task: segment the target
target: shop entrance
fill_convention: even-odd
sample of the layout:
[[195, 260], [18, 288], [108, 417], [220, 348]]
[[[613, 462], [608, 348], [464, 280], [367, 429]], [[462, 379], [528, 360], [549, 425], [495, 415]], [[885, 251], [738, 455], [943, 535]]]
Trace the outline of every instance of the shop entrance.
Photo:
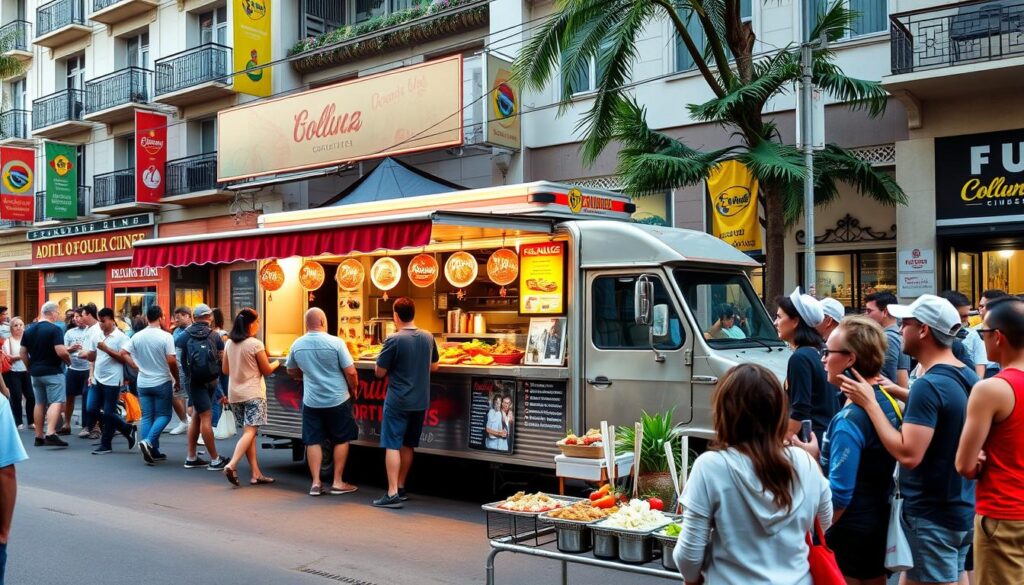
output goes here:
[[149, 308], [157, 303], [157, 287], [148, 287], [114, 288], [113, 293], [113, 307], [119, 328], [123, 330], [130, 330], [133, 326], [135, 320], [139, 318], [145, 319], [146, 312]]
[[43, 300], [57, 303], [62, 315], [68, 310], [89, 303], [94, 303], [99, 309], [106, 305], [105, 297], [106, 276], [103, 268], [94, 270], [76, 270], [48, 271], [44, 273], [44, 291]]
[[979, 233], [977, 226], [940, 227], [938, 237], [939, 248], [942, 253], [942, 280], [940, 290], [953, 289], [965, 294], [976, 307], [982, 291], [994, 289], [1002, 290], [1012, 294], [1024, 294], [1024, 236], [1020, 235], [1019, 224], [985, 225], [985, 233]]

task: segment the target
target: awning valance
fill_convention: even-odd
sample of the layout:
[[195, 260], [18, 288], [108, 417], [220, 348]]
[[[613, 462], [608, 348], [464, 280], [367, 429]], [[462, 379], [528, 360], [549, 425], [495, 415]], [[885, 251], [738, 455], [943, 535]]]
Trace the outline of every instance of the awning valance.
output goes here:
[[430, 243], [432, 223], [428, 220], [418, 220], [385, 225], [361, 225], [311, 230], [284, 229], [268, 230], [249, 230], [207, 235], [201, 239], [183, 238], [177, 241], [162, 242], [158, 240], [151, 245], [139, 242], [134, 249], [132, 267], [178, 267], [192, 265], [217, 264], [291, 257], [311, 257], [326, 254], [343, 255], [355, 252], [369, 252], [385, 249], [394, 250], [424, 246]]

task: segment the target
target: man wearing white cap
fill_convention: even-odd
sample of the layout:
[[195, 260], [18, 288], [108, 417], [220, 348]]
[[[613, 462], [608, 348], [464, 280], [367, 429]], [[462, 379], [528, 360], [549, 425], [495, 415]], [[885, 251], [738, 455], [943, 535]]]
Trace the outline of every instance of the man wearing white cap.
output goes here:
[[827, 297], [820, 300], [824, 316], [823, 320], [816, 328], [821, 335], [823, 339], [827, 340], [839, 323], [845, 316], [845, 307], [837, 300], [831, 297]]
[[876, 402], [873, 389], [857, 373], [858, 381], [843, 377], [842, 391], [866, 411], [884, 446], [901, 465], [899, 482], [904, 501], [904, 528], [914, 557], [914, 567], [906, 573], [906, 583], [957, 583], [964, 570], [965, 561], [973, 535], [974, 483], [961, 477], [957, 472], [954, 463], [966, 415], [968, 393], [978, 380], [977, 374], [954, 357], [951, 347], [962, 325], [958, 313], [949, 301], [933, 295], [923, 295], [910, 305], [888, 305], [888, 313], [902, 321], [901, 330], [905, 352], [918, 360], [923, 374], [913, 382], [901, 430], [895, 429]]

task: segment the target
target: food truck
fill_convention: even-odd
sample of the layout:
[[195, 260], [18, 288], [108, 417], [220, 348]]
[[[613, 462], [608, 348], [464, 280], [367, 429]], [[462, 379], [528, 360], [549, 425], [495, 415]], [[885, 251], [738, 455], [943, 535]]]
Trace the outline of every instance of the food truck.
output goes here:
[[[514, 185], [263, 215], [258, 228], [221, 234], [137, 241], [132, 264], [143, 267], [258, 260], [259, 304], [264, 341], [271, 359], [284, 360], [293, 341], [303, 333], [303, 312], [313, 305], [325, 310], [331, 332], [344, 339], [356, 361], [360, 385], [352, 391], [353, 409], [359, 428], [359, 444], [377, 445], [387, 385], [374, 375], [374, 361], [385, 338], [394, 332], [393, 301], [404, 296], [415, 301], [417, 326], [434, 334], [442, 363], [431, 379], [431, 400], [421, 442], [423, 452], [537, 467], [553, 467], [557, 441], [570, 429], [581, 433], [605, 419], [612, 424], [632, 424], [642, 413], [675, 409], [675, 420], [697, 437], [711, 437], [710, 396], [721, 374], [739, 362], [760, 363], [782, 376], [789, 356], [747, 275], [757, 264], [746, 255], [707, 233], [636, 223], [629, 218], [634, 205], [622, 194], [544, 182]], [[269, 420], [262, 433], [291, 443], [300, 458], [302, 387], [280, 367], [267, 381]], [[725, 307], [739, 316], [740, 335], [725, 336], [717, 322]]]

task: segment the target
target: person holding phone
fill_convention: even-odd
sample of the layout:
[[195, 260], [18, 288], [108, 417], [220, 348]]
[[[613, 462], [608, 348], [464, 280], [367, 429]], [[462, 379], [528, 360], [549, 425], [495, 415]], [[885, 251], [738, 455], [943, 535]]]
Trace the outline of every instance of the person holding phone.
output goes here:
[[[826, 534], [828, 544], [836, 554], [837, 562], [849, 585], [884, 585], [887, 574], [884, 564], [889, 509], [888, 498], [891, 489], [895, 458], [887, 452], [864, 409], [847, 399], [844, 405], [831, 421], [821, 443], [820, 462], [828, 477], [832, 495], [833, 525]], [[842, 376], [855, 377], [855, 371], [873, 385], [876, 401], [894, 428], [900, 428], [901, 422], [897, 403], [882, 387], [880, 373], [885, 361], [887, 341], [883, 328], [866, 316], [852, 316], [842, 319], [827, 341], [822, 360], [830, 383], [840, 386]], [[814, 437], [809, 444], [793, 437], [791, 442], [805, 448], [813, 455], [819, 454]]]

